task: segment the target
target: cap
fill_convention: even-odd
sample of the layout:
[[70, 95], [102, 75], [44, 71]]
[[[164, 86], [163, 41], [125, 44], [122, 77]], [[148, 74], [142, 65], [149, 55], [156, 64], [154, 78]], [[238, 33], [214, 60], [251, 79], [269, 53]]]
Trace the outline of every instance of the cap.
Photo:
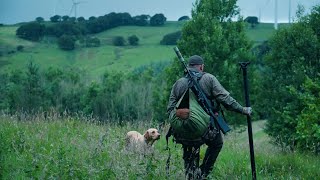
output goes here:
[[204, 64], [204, 61], [201, 56], [198, 55], [194, 55], [190, 57], [189, 60], [188, 64], [191, 65], [200, 65]]

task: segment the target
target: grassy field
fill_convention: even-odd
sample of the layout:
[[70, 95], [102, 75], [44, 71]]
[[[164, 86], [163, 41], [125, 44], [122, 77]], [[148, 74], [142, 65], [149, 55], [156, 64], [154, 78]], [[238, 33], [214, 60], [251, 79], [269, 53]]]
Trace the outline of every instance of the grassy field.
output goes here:
[[[68, 52], [60, 50], [53, 39], [46, 38], [40, 43], [36, 43], [23, 40], [20, 39], [15, 36], [16, 26], [8, 26], [0, 27], [0, 50], [4, 52], [15, 50], [18, 45], [22, 45], [25, 47], [23, 52], [17, 52], [10, 54], [5, 54], [0, 57], [0, 69], [5, 70], [12, 68], [22, 68], [31, 60], [45, 68], [50, 66], [67, 67], [75, 66], [85, 70], [92, 75], [100, 75], [107, 69], [126, 71], [132, 70], [143, 65], [147, 65], [156, 62], [166, 62], [171, 60], [174, 56], [172, 49], [173, 46], [163, 46], [159, 44], [164, 35], [180, 30], [182, 26], [182, 22], [168, 22], [164, 27], [144, 27], [128, 26], [115, 28], [95, 35], [97, 37], [101, 40], [101, 46], [96, 48], [83, 48], [79, 46], [73, 51]], [[136, 35], [140, 38], [139, 46], [131, 46], [117, 47], [112, 45], [111, 41], [114, 36], [123, 36], [125, 39], [131, 35]]]
[[[154, 124], [148, 122], [142, 123], [128, 123], [123, 126], [96, 123], [94, 120], [83, 118], [57, 117], [44, 119], [40, 116], [32, 121], [17, 120], [18, 117], [0, 116], [0, 179], [166, 179], [166, 161], [169, 153], [165, 149], [165, 138], [162, 137], [159, 141], [155, 143], [154, 154], [144, 156], [128, 152], [124, 148], [124, 138], [127, 131], [132, 130], [143, 132]], [[263, 131], [264, 120], [253, 123], [255, 152], [258, 179], [320, 179], [320, 157], [306, 154], [284, 152], [269, 143], [269, 139]], [[221, 153], [217, 160], [214, 172], [210, 175], [212, 179], [251, 179], [251, 174], [248, 143], [245, 129], [239, 129], [233, 131], [224, 137], [225, 143]], [[169, 179], [183, 179], [184, 174], [181, 148], [170, 141], [171, 157]], [[205, 149], [203, 146], [200, 155], [203, 159]], [[166, 130], [162, 130], [163, 137]]]
[[[78, 67], [87, 71], [89, 75], [95, 76], [100, 75], [107, 70], [125, 71], [129, 71], [144, 65], [148, 65], [157, 62], [167, 62], [172, 60], [175, 56], [171, 46], [160, 45], [160, 41], [164, 35], [180, 30], [183, 26], [183, 22], [167, 22], [164, 26], [158, 27], [148, 27], [129, 26], [119, 27], [94, 35], [101, 40], [101, 46], [96, 48], [85, 48], [78, 45], [75, 50], [68, 52], [60, 50], [55, 42], [53, 38], [45, 38], [39, 43], [23, 40], [16, 37], [15, 32], [18, 26], [4, 26], [0, 27], [0, 51], [2, 54], [0, 57], [0, 70], [3, 71], [14, 68], [23, 68], [31, 60], [38, 64], [45, 69], [50, 66], [65, 67]], [[273, 24], [263, 23], [252, 29], [248, 24], [247, 33], [248, 37], [256, 44], [268, 39], [274, 33]], [[116, 47], [111, 44], [111, 39], [115, 36], [122, 36], [126, 38], [131, 35], [137, 35], [140, 40], [140, 46], [132, 46]], [[18, 45], [23, 45], [24, 49], [21, 53], [15, 50]]]

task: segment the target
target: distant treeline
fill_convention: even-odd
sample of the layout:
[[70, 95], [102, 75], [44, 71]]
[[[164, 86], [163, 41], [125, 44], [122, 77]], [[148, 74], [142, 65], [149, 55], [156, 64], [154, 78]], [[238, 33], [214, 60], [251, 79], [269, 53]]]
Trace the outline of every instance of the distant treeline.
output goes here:
[[[54, 37], [59, 38], [59, 48], [66, 50], [70, 50], [74, 49], [74, 41], [84, 39], [85, 42], [87, 39], [82, 37], [89, 36], [110, 29], [121, 26], [135, 25], [138, 26], [159, 26], [163, 25], [166, 21], [166, 17], [161, 13], [153, 15], [154, 16], [144, 15], [132, 16], [128, 13], [117, 13], [113, 12], [102, 16], [96, 17], [92, 16], [87, 20], [82, 17], [77, 18], [66, 16], [55, 15], [50, 18], [51, 23], [44, 23], [44, 19], [41, 17], [36, 18], [36, 21], [23, 24], [17, 29], [16, 34], [19, 38], [34, 41], [38, 41], [42, 40], [44, 36], [50, 36]], [[97, 46], [101, 43], [95, 40], [93, 46]], [[93, 44], [90, 41], [89, 44]]]

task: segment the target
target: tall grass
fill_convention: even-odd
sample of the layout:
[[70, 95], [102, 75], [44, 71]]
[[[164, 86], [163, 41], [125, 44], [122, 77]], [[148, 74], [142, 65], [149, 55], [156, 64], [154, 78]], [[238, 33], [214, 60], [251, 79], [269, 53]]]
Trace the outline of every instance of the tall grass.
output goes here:
[[[136, 130], [142, 133], [149, 127], [156, 127], [152, 122], [137, 123], [128, 123], [123, 126], [114, 125], [109, 123], [102, 124], [89, 117], [62, 117], [58, 115], [45, 119], [41, 116], [28, 121], [15, 117], [2, 115], [0, 119], [0, 179], [119, 179], [184, 179], [184, 175], [181, 146], [170, 142], [171, 156], [169, 178], [166, 173], [166, 161], [169, 153], [165, 149], [166, 145], [165, 138], [161, 138], [155, 145], [153, 154], [142, 155], [129, 152], [124, 149], [124, 138], [127, 131]], [[284, 152], [268, 143], [268, 138], [262, 129], [264, 122], [256, 122], [254, 126], [254, 138], [256, 154], [257, 178], [262, 179], [320, 179], [320, 158], [312, 155]], [[246, 132], [236, 130], [225, 137], [225, 144], [215, 166], [214, 172], [210, 175], [212, 179], [251, 179], [251, 174], [249, 154], [249, 149], [247, 143]], [[205, 147], [201, 147], [200, 155], [203, 159]], [[165, 136], [166, 127], [161, 132]]]

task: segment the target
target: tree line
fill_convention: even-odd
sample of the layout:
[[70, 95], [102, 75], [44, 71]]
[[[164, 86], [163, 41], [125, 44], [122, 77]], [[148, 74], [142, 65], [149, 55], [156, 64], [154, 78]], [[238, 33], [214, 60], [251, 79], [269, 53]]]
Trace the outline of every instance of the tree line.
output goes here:
[[87, 44], [94, 46], [100, 46], [100, 39], [90, 37], [90, 35], [105, 31], [109, 29], [121, 26], [135, 25], [138, 26], [159, 26], [163, 25], [166, 21], [166, 17], [161, 13], [156, 14], [152, 16], [146, 15], [131, 16], [129, 13], [117, 13], [113, 12], [103, 16], [95, 17], [93, 16], [86, 20], [82, 17], [77, 18], [66, 16], [55, 15], [50, 18], [51, 24], [45, 23], [43, 18], [39, 17], [36, 18], [36, 21], [23, 24], [16, 30], [16, 35], [20, 38], [32, 41], [38, 41], [42, 40], [44, 36], [52, 36], [58, 38], [58, 44], [61, 49], [66, 50], [70, 50], [74, 49], [74, 44], [76, 40], [81, 40]]
[[160, 63], [147, 67], [142, 67], [137, 69], [130, 73], [107, 71], [99, 78], [93, 81], [88, 79], [86, 72], [75, 68], [62, 68], [52, 67], [44, 69], [31, 61], [22, 69], [18, 69], [5, 73], [0, 73], [0, 109], [10, 114], [14, 114], [18, 112], [30, 114], [45, 113], [49, 113], [53, 112], [62, 114], [66, 113], [71, 115], [77, 113], [82, 113], [87, 116], [93, 116], [102, 121], [114, 122], [121, 123], [127, 121], [140, 121], [152, 119], [154, 114], [152, 106], [155, 102], [153, 97], [159, 87], [159, 83], [160, 79], [157, 74], [165, 64]]

